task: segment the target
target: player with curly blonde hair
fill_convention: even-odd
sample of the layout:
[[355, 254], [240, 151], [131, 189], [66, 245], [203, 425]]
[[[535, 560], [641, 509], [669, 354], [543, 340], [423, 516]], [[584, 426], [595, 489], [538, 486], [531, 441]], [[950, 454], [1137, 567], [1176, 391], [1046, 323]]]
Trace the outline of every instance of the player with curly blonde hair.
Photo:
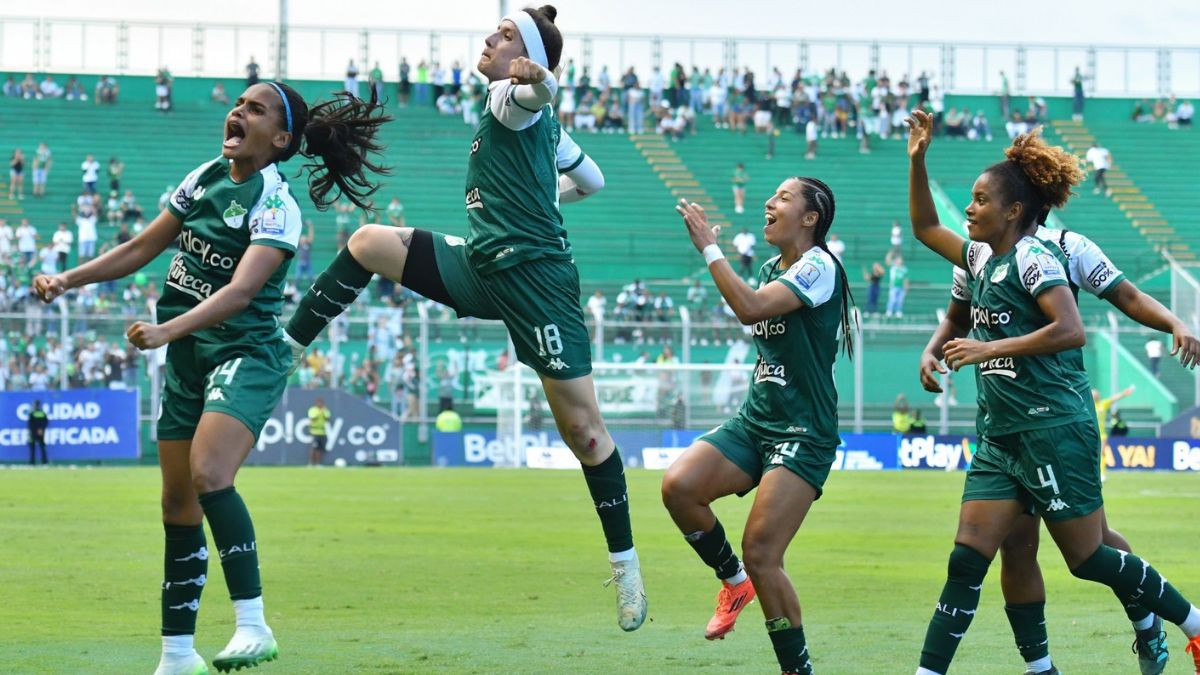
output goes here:
[[[956, 369], [975, 364], [982, 416], [980, 443], [967, 473], [954, 548], [949, 559], [947, 578], [926, 635], [917, 675], [944, 674], [978, 607], [983, 580], [999, 547], [1021, 515], [1031, 509], [1042, 516], [1073, 576], [1107, 585], [1126, 602], [1136, 602], [1181, 628], [1189, 639], [1188, 650], [1200, 661], [1200, 613], [1145, 560], [1103, 544], [1105, 521], [1099, 474], [1098, 434], [1093, 409], [1078, 392], [1079, 379], [1086, 376], [1076, 353], [1086, 339], [1060, 251], [1031, 236], [1050, 210], [1065, 205], [1083, 176], [1078, 160], [1060, 148], [1047, 145], [1037, 129], [1014, 140], [1003, 161], [987, 168], [976, 180], [966, 212], [969, 241], [938, 222], [924, 161], [932, 137], [932, 117], [918, 110], [909, 118], [910, 214], [914, 235], [926, 246], [966, 272], [971, 292], [971, 314], [975, 339], [949, 340], [943, 351], [947, 366]], [[1057, 673], [1051, 664], [1033, 673]]]

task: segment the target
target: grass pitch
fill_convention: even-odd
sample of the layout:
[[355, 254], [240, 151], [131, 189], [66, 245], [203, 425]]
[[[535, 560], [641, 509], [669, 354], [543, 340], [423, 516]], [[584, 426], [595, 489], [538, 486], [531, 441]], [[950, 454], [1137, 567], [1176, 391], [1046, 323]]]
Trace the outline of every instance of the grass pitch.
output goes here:
[[[251, 468], [237, 482], [255, 517], [268, 618], [281, 646], [281, 660], [257, 669], [263, 673], [613, 673], [778, 672], [757, 604], [749, 609], [728, 639], [710, 644], [702, 638], [718, 585], [675, 530], [658, 498], [659, 472], [628, 471], [636, 537], [650, 600], [650, 618], [641, 630], [625, 635], [616, 627], [613, 591], [600, 587], [608, 572], [601, 532], [579, 473], [470, 469], [329, 469]], [[161, 545], [157, 469], [0, 470], [0, 662], [7, 673], [150, 673], [157, 662]], [[790, 550], [788, 567], [804, 605], [806, 633], [818, 673], [912, 673], [940, 586], [952, 541], [962, 473], [835, 473]], [[1200, 569], [1197, 565], [1197, 476], [1114, 473], [1105, 488], [1111, 522], [1191, 599], [1200, 598]], [[1054, 662], [1067, 673], [1137, 672], [1129, 624], [1108, 589], [1071, 578], [1045, 534], [1042, 558], [1049, 593], [1048, 618]], [[956, 673], [1021, 673], [1023, 669], [1002, 610], [997, 569], [992, 568], [978, 615], [954, 665]], [[219, 563], [212, 561], [199, 620], [197, 648], [209, 660], [231, 635], [233, 618]], [[716, 508], [736, 544], [750, 501], [729, 497]], [[1167, 673], [1192, 673], [1179, 631], [1168, 627], [1173, 657]]]

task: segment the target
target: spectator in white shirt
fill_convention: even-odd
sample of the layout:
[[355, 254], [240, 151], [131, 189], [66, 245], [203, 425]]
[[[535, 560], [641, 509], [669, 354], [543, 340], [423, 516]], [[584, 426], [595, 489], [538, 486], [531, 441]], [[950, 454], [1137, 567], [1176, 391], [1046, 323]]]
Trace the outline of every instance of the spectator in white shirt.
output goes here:
[[659, 67], [654, 67], [649, 87], [650, 93], [650, 109], [657, 109], [661, 101], [665, 87], [665, 79]]
[[40, 84], [40, 89], [41, 93], [44, 98], [57, 98], [62, 96], [64, 92], [63, 88], [55, 81], [52, 75], [47, 74], [44, 79]]
[[15, 234], [18, 242], [18, 250], [21, 255], [23, 265], [28, 266], [32, 264], [36, 251], [37, 232], [27, 219], [22, 219], [21, 225], [17, 229]]
[[1111, 196], [1112, 193], [1106, 182], [1105, 174], [1112, 164], [1112, 157], [1109, 150], [1100, 146], [1097, 142], [1093, 142], [1092, 145], [1086, 153], [1086, 160], [1092, 168], [1094, 172], [1094, 186], [1093, 193], [1098, 195], [1103, 187], [1106, 196]]
[[606, 305], [606, 298], [601, 290], [597, 289], [592, 297], [588, 298], [587, 307], [590, 315], [598, 320], [602, 320]]
[[58, 268], [58, 272], [66, 271], [67, 267], [68, 258], [73, 242], [74, 238], [66, 223], [59, 223], [58, 228], [52, 238], [52, 247], [57, 256]]
[[78, 230], [78, 263], [81, 264], [95, 256], [95, 252], [97, 236], [97, 209], [94, 197], [84, 193], [78, 197], [74, 208], [76, 225]]
[[1155, 377], [1158, 377], [1159, 373], [1160, 362], [1163, 354], [1163, 344], [1156, 338], [1151, 338], [1145, 345], [1145, 351], [1150, 364], [1150, 370]]
[[58, 257], [54, 249], [50, 245], [42, 248], [38, 255], [40, 262], [40, 273], [44, 275], [54, 275], [59, 272], [57, 261]]
[[94, 155], [88, 154], [81, 165], [83, 188], [89, 194], [96, 194], [96, 187], [98, 179], [98, 173], [101, 168], [99, 162], [95, 160]]
[[15, 236], [13, 229], [7, 223], [4, 219], [0, 219], [0, 265], [7, 261], [12, 251], [12, 243]]
[[739, 273], [743, 278], [748, 278], [753, 274], [754, 248], [757, 238], [744, 227], [742, 231], [733, 238], [733, 244], [739, 255], [740, 262]]
[[827, 242], [828, 251], [841, 262], [845, 251], [846, 245], [836, 234], [832, 234]]
[[1186, 100], [1181, 102], [1177, 108], [1175, 115], [1177, 125], [1182, 126], [1191, 127], [1194, 114], [1194, 107], [1191, 102]]

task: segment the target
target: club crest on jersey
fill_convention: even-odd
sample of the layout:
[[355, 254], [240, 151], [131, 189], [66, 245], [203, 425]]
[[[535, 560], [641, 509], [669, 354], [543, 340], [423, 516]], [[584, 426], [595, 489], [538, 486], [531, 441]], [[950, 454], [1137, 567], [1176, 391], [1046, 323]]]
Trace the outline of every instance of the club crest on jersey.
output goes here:
[[995, 268], [991, 275], [990, 280], [993, 283], [998, 283], [1004, 280], [1009, 270], [1009, 263], [1003, 263]]
[[222, 217], [225, 223], [228, 227], [236, 229], [241, 227], [244, 223], [247, 210], [235, 200], [232, 200], [227, 209], [223, 212]]

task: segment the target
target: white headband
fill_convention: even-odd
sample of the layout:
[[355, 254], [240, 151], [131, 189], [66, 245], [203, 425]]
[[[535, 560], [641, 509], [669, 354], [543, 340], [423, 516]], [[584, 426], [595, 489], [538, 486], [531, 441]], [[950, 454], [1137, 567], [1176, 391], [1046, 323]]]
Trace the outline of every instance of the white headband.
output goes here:
[[502, 18], [516, 25], [524, 41], [529, 58], [548, 70], [550, 68], [542, 39], [535, 22], [530, 14], [524, 11], [519, 11]]

